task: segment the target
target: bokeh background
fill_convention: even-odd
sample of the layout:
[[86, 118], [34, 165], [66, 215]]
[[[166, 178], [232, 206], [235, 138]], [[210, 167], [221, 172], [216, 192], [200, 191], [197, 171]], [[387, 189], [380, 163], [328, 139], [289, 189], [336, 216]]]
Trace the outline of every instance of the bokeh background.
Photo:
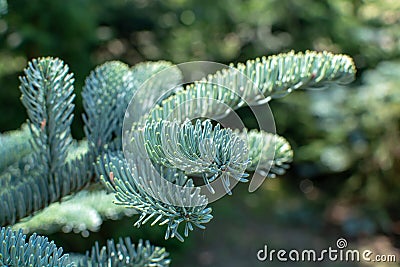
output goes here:
[[[83, 138], [80, 91], [85, 78], [95, 66], [109, 60], [120, 60], [131, 65], [148, 60], [166, 60], [177, 63], [195, 60], [207, 60], [223, 63], [240, 62], [252, 58], [290, 51], [321, 50], [348, 54], [353, 57], [357, 66], [357, 80], [347, 88], [334, 87], [323, 91], [299, 91], [270, 103], [276, 122], [277, 132], [289, 140], [294, 150], [294, 161], [286, 176], [266, 181], [255, 193], [248, 194], [246, 184], [236, 187], [233, 195], [212, 204], [215, 216], [204, 231], [196, 231], [183, 243], [163, 239], [164, 229], [155, 227], [133, 228], [134, 217], [113, 221], [105, 221], [99, 230], [84, 237], [79, 233], [54, 233], [49, 236], [67, 251], [82, 252], [91, 247], [95, 239], [104, 244], [106, 239], [129, 235], [135, 240], [142, 238], [149, 239], [155, 244], [165, 246], [171, 254], [173, 266], [312, 266], [307, 262], [292, 264], [257, 262], [256, 253], [266, 244], [272, 248], [312, 248], [321, 249], [333, 246], [339, 237], [347, 238], [351, 248], [369, 248], [378, 253], [396, 254], [399, 262], [400, 233], [400, 1], [396, 0], [202, 0], [101, 0], [13, 0], [8, 3], [8, 13], [0, 19], [0, 133], [19, 128], [27, 117], [19, 99], [18, 78], [30, 59], [41, 56], [52, 56], [62, 58], [75, 74], [77, 94], [73, 134], [76, 139]], [[314, 266], [396, 266], [385, 264], [324, 262]], [[247, 109], [241, 109], [248, 127], [255, 127], [253, 120], [246, 119]]]

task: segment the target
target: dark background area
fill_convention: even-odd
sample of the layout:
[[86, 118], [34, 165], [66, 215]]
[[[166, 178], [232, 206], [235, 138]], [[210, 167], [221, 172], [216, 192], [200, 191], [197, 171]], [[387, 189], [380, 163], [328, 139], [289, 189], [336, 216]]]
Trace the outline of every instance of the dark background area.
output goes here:
[[[89, 0], [11, 0], [7, 14], [0, 19], [0, 132], [18, 129], [27, 117], [19, 98], [19, 77], [30, 59], [37, 57], [50, 56], [62, 58], [75, 75], [76, 101], [73, 135], [80, 140], [83, 136], [82, 107], [80, 94], [85, 78], [95, 66], [109, 60], [120, 60], [131, 65], [148, 60], [166, 60], [176, 63], [197, 60], [207, 60], [228, 64], [287, 51], [323, 50], [347, 54], [354, 58], [357, 69], [357, 80], [347, 88], [330, 88], [325, 91], [301, 91], [271, 102], [278, 134], [288, 139], [294, 150], [295, 158], [289, 172], [283, 177], [268, 181], [257, 192], [249, 194], [246, 185], [239, 185], [232, 197], [227, 197], [213, 204], [214, 218], [204, 231], [197, 231], [182, 244], [174, 240], [163, 240], [163, 229], [154, 227], [133, 228], [133, 218], [105, 222], [100, 230], [84, 239], [78, 234], [54, 234], [49, 236], [67, 251], [85, 252], [97, 239], [104, 244], [107, 238], [130, 235], [135, 239], [150, 239], [155, 244], [165, 246], [172, 255], [172, 266], [260, 266], [268, 264], [256, 262], [256, 251], [266, 244], [279, 248], [325, 248], [334, 244], [339, 237], [346, 237], [354, 247], [381, 248], [381, 252], [391, 253], [400, 247], [400, 210], [398, 205], [400, 198], [400, 62], [400, 5], [399, 1], [325, 0], [246, 0], [197, 1], [193, 0], [105, 0], [101, 1]], [[339, 263], [322, 263], [317, 266], [364, 266]], [[238, 112], [246, 117], [248, 110], [243, 109]], [[309, 266], [311, 263], [300, 263], [295, 266]], [[254, 127], [249, 119], [248, 127]]]

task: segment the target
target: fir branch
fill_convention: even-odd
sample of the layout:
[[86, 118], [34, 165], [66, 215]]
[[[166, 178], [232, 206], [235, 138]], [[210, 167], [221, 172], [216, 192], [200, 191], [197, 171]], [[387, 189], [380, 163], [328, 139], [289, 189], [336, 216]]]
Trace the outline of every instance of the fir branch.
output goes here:
[[100, 248], [97, 242], [95, 244], [92, 248], [91, 253], [87, 252], [85, 257], [78, 262], [77, 267], [106, 267], [110, 266], [115, 267], [164, 267], [169, 266], [170, 260], [167, 258], [169, 255], [164, 248], [152, 246], [149, 241], [144, 241], [140, 240], [136, 247], [128, 237], [123, 240], [121, 237], [116, 245], [113, 240], [108, 240], [107, 245]]
[[0, 266], [21, 267], [71, 267], [74, 265], [68, 262], [68, 255], [62, 255], [62, 248], [57, 248], [53, 241], [49, 243], [48, 238], [33, 234], [26, 243], [26, 236], [24, 236], [21, 229], [17, 232], [13, 231], [9, 228], [2, 228], [0, 230]]
[[[155, 103], [159, 103], [163, 100], [182, 88], [178, 86], [183, 82], [183, 76], [179, 68], [171, 63], [166, 61], [158, 61], [156, 62], [145, 62], [137, 64], [132, 68], [132, 74], [135, 78], [134, 90], [136, 102], [135, 103], [135, 112], [142, 114], [148, 113]], [[129, 100], [130, 101], [134, 94], [131, 94]], [[149, 94], [150, 90], [152, 94]]]
[[[172, 95], [164, 100], [140, 120], [134, 123], [132, 131], [126, 136], [132, 138], [133, 146], [139, 154], [133, 156], [145, 158], [147, 153], [152, 163], [182, 170], [186, 174], [201, 174], [210, 188], [209, 183], [217, 178], [223, 178], [225, 173], [230, 173], [238, 180], [242, 180], [244, 169], [262, 171], [271, 170], [270, 178], [277, 174], [282, 174], [292, 158], [290, 147], [285, 140], [272, 134], [251, 132], [249, 136], [249, 147], [244, 144], [243, 138], [234, 139], [232, 131], [225, 129], [221, 130], [217, 127], [213, 129], [209, 121], [205, 121], [203, 128], [199, 119], [195, 126], [185, 120], [189, 118], [204, 117], [208, 118], [225, 115], [228, 107], [235, 109], [247, 104], [251, 105], [262, 104], [273, 98], [281, 96], [299, 88], [316, 87], [331, 83], [345, 84], [353, 80], [355, 71], [354, 64], [349, 57], [325, 52], [321, 53], [309, 52], [295, 54], [291, 53], [248, 61], [244, 64], [238, 64], [236, 68], [225, 69], [200, 81], [188, 86], [183, 90], [178, 90]], [[154, 211], [152, 199], [146, 201], [141, 199], [147, 192], [141, 188], [141, 184], [151, 189], [153, 194], [166, 199], [169, 193], [164, 191], [168, 184], [157, 188], [152, 183], [163, 183], [164, 179], [150, 178], [155, 176], [151, 170], [142, 171], [150, 182], [148, 185], [135, 168], [133, 177], [130, 176], [127, 165], [123, 166], [122, 161], [117, 164], [114, 160], [107, 160], [108, 167], [103, 169], [106, 178], [109, 174], [117, 175], [105, 184], [117, 194], [117, 203], [135, 208], [142, 214], [141, 218], [145, 221], [159, 213]], [[250, 164], [246, 148], [250, 150], [254, 162]], [[226, 190], [230, 180], [222, 179]], [[172, 122], [167, 120], [172, 117], [176, 120]], [[188, 178], [188, 184], [192, 184], [192, 180]], [[166, 237], [170, 234], [168, 227]], [[180, 197], [174, 196], [175, 201]], [[259, 145], [266, 142], [266, 146]], [[164, 195], [159, 191], [163, 189]]]
[[26, 125], [23, 125], [20, 130], [17, 130], [0, 134], [0, 155], [2, 155], [0, 162], [0, 173], [4, 171], [7, 167], [18, 161], [25, 156], [31, 152], [31, 147], [30, 143], [31, 141], [31, 137], [29, 129]]
[[168, 168], [176, 168], [184, 171], [187, 175], [200, 174], [203, 178], [210, 191], [215, 192], [209, 183], [220, 178], [227, 193], [231, 193], [229, 188], [230, 182], [230, 178], [245, 182], [248, 175], [244, 172], [249, 162], [248, 157], [248, 152], [246, 143], [236, 134], [229, 129], [221, 129], [219, 124], [213, 127], [210, 120], [201, 121], [197, 119], [195, 126], [188, 120], [182, 126], [176, 122], [161, 121], [157, 122], [147, 122], [143, 134], [144, 135], [145, 147], [151, 160]]
[[[31, 176], [25, 176], [24, 179], [19, 179], [18, 183], [11, 186], [7, 186], [7, 190], [2, 190], [0, 193], [0, 225], [12, 224], [36, 211], [44, 208], [51, 202], [50, 199], [56, 199], [56, 193], [49, 188], [46, 176], [42, 176], [36, 175], [35, 177]], [[12, 180], [15, 177], [10, 176]]]
[[[244, 105], [257, 105], [265, 103], [274, 98], [283, 96], [297, 89], [301, 89], [325, 86], [331, 83], [346, 84], [354, 80], [356, 70], [352, 59], [345, 55], [337, 55], [327, 52], [301, 52], [296, 54], [292, 51], [286, 54], [282, 54], [250, 60], [244, 64], [240, 62], [235, 68], [232, 64], [229, 69], [224, 69], [199, 81], [187, 86], [184, 90], [178, 92], [165, 100], [151, 111], [149, 117], [144, 117], [139, 126], [148, 119], [157, 120], [166, 120], [172, 117], [182, 123], [187, 118], [205, 117], [210, 119], [226, 115], [227, 109], [220, 102], [231, 108], [236, 109]], [[210, 101], [212, 99], [219, 101]]]
[[[200, 189], [195, 187], [191, 179], [188, 180], [183, 188], [178, 188], [164, 179], [160, 179], [155, 170], [147, 165], [138, 163], [130, 169], [122, 154], [107, 154], [100, 158], [97, 164], [97, 169], [101, 176], [102, 181], [110, 191], [115, 193], [116, 200], [115, 203], [135, 210], [140, 213], [140, 218], [136, 221], [135, 226], [138, 226], [152, 220], [151, 226], [157, 224], [162, 225], [167, 224], [167, 230], [164, 238], [174, 237], [183, 242], [183, 236], [178, 232], [179, 224], [184, 223], [184, 236], [187, 237], [189, 232], [193, 230], [195, 226], [199, 228], [204, 229], [203, 225], [212, 219], [211, 208], [207, 208], [207, 200], [204, 196], [200, 195]], [[179, 205], [167, 204], [169, 203], [180, 203]]]
[[[22, 157], [18, 159], [12, 164], [8, 166], [4, 169], [0, 175], [0, 195], [4, 191], [13, 186], [23, 181], [28, 177], [31, 176], [33, 171], [34, 171], [35, 167], [34, 159], [32, 153]], [[17, 156], [21, 156], [18, 153]], [[30, 152], [32, 150], [29, 148]], [[30, 144], [29, 145], [30, 148]]]
[[[137, 64], [131, 69], [124, 63], [116, 61], [111, 61], [98, 66], [87, 78], [82, 92], [83, 100], [83, 105], [86, 113], [83, 117], [85, 124], [84, 129], [90, 145], [97, 152], [96, 156], [106, 149], [121, 150], [121, 138], [124, 115], [129, 103], [140, 86], [150, 86], [160, 91], [176, 84], [181, 81], [181, 74], [179, 70], [170, 63], [165, 61], [152, 62], [148, 62]], [[148, 94], [140, 98], [141, 100], [140, 107], [137, 108], [145, 109], [152, 100]], [[164, 72], [163, 79], [152, 79], [147, 82], [152, 76], [168, 68], [168, 72]]]
[[293, 158], [293, 152], [288, 142], [284, 138], [274, 134], [269, 133], [262, 131], [252, 130], [250, 131], [241, 133], [242, 138], [247, 138], [249, 149], [249, 157], [251, 162], [246, 169], [248, 171], [253, 171], [257, 170], [261, 175], [273, 178], [277, 175], [283, 175], [288, 167]]
[[13, 172], [9, 181], [13, 181], [6, 190], [0, 191], [2, 209], [0, 209], [0, 225], [12, 224], [16, 221], [41, 209], [69, 194], [84, 187], [90, 181], [93, 171], [92, 163], [94, 158], [88, 153], [69, 158], [72, 139], [70, 132], [70, 126], [73, 116], [72, 112], [74, 107], [72, 102], [74, 98], [72, 74], [68, 74], [68, 68], [60, 59], [42, 58], [33, 60], [25, 71], [25, 76], [20, 78], [21, 82], [22, 102], [26, 106], [29, 119], [28, 125], [32, 136], [31, 142], [32, 154], [29, 164], [29, 172], [23, 173]]
[[10, 171], [2, 175], [0, 180], [9, 181], [4, 183], [5, 187], [0, 190], [0, 225], [12, 224], [20, 219], [30, 215], [37, 211], [41, 210], [50, 204], [73, 192], [83, 188], [88, 182], [92, 174], [91, 168], [93, 160], [86, 154], [66, 162], [57, 172], [58, 177], [62, 178], [49, 183], [47, 176], [41, 174], [41, 172], [34, 168], [33, 164], [37, 164], [36, 161], [31, 161], [24, 167], [19, 169], [24, 171]]
[[[121, 206], [114, 205], [112, 202], [114, 198], [113, 194], [108, 194], [103, 190], [89, 191], [83, 190], [71, 196], [67, 196], [60, 202], [53, 203], [42, 211], [31, 218], [22, 221], [12, 226], [12, 228], [15, 229], [23, 228], [25, 232], [39, 232], [42, 234], [50, 234], [58, 231], [69, 232], [73, 230], [76, 233], [81, 232], [82, 234], [89, 233], [86, 231], [97, 231], [104, 219], [110, 219], [115, 220], [125, 216], [131, 216], [136, 212]], [[85, 214], [84, 218], [81, 214]]]
[[68, 73], [68, 68], [60, 59], [44, 58], [33, 59], [25, 70], [25, 76], [20, 78], [21, 84], [20, 89], [22, 93], [21, 100], [27, 111], [29, 119], [28, 125], [31, 129], [33, 150], [36, 158], [36, 162], [41, 162], [40, 169], [42, 174], [48, 176], [49, 182], [54, 180], [58, 169], [63, 166], [66, 158], [68, 149], [72, 141], [72, 137], [70, 131], [70, 126], [72, 122], [74, 105], [72, 102], [75, 96], [73, 93], [73, 75]]
[[50, 200], [49, 199], [54, 197], [55, 192], [50, 190], [50, 189], [47, 185], [47, 177], [38, 174], [35, 165], [34, 157], [32, 155], [28, 155], [16, 162], [5, 170], [0, 177], [0, 226], [14, 223], [20, 219], [32, 213], [45, 207]]
[[107, 144], [116, 136], [121, 136], [124, 113], [130, 99], [130, 95], [133, 89], [133, 77], [128, 66], [122, 62], [112, 61], [99, 66], [93, 71], [90, 74], [85, 81], [85, 85], [82, 91], [83, 105], [85, 112], [83, 119], [85, 123], [84, 130], [90, 146], [90, 151], [96, 151], [95, 156], [105, 149]]

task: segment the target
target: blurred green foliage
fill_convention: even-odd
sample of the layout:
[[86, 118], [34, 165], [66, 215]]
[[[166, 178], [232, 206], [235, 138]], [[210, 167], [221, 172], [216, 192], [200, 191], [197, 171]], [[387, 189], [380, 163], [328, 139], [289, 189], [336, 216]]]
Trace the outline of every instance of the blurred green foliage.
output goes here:
[[[297, 108], [306, 109], [312, 117], [307, 127], [315, 130], [313, 139], [297, 149], [298, 158], [297, 162], [312, 162], [314, 169], [320, 170], [313, 176], [322, 178], [331, 175], [337, 175], [335, 190], [330, 185], [327, 189], [341, 199], [341, 205], [357, 207], [361, 209], [361, 214], [350, 214], [340, 220], [345, 230], [349, 230], [349, 234], [356, 235], [374, 232], [376, 228], [389, 232], [399, 233], [395, 223], [399, 220], [400, 182], [399, 176], [400, 170], [400, 63], [396, 61], [386, 61], [380, 63], [376, 69], [365, 71], [362, 76], [362, 85], [350, 89], [337, 87], [329, 90], [309, 93], [309, 100], [301, 103]], [[351, 222], [358, 224], [362, 221], [370, 221], [364, 226], [352, 227]], [[316, 183], [322, 183], [316, 177]]]
[[[83, 79], [94, 66], [107, 60], [118, 59], [131, 65], [144, 60], [169, 60], [176, 63], [192, 60], [209, 60], [228, 63], [290, 50], [323, 50], [349, 54], [354, 58], [359, 71], [357, 83], [351, 89], [333, 88], [327, 91], [296, 92], [284, 99], [271, 103], [279, 133], [287, 137], [295, 151], [294, 166], [288, 176], [291, 180], [284, 180], [285, 188], [296, 189], [307, 198], [314, 211], [316, 205], [321, 212], [325, 208], [329, 222], [337, 223], [348, 233], [356, 236], [382, 230], [395, 235], [399, 241], [400, 229], [399, 191], [400, 127], [400, 63], [395, 60], [400, 58], [400, 1], [394, 0], [226, 0], [215, 1], [175, 0], [71, 0], [67, 1], [47, 0], [14, 0], [9, 2], [8, 13], [0, 18], [0, 115], [0, 131], [16, 129], [26, 120], [25, 112], [19, 101], [18, 77], [30, 58], [49, 55], [62, 58], [76, 75], [78, 93], [76, 114], [82, 113], [79, 89], [83, 83]], [[73, 135], [78, 138], [82, 137], [82, 122], [79, 117], [73, 126]], [[347, 210], [347, 216], [338, 217], [338, 207]], [[306, 207], [299, 216], [307, 217]]]

